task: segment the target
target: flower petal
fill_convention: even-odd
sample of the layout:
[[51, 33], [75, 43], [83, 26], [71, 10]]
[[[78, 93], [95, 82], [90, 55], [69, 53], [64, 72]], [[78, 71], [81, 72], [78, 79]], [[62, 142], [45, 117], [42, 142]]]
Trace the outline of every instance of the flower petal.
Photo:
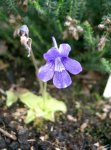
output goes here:
[[39, 69], [38, 76], [38, 78], [45, 82], [46, 82], [52, 79], [52, 78], [54, 74], [54, 64], [51, 60], [50, 62], [48, 62], [43, 66]]
[[62, 70], [61, 72], [57, 71], [55, 71], [53, 79], [53, 85], [54, 83], [55, 87], [60, 88], [65, 88], [69, 86], [69, 84], [70, 86], [72, 82], [70, 76], [67, 72], [66, 70]]
[[62, 62], [64, 66], [66, 69], [67, 70], [71, 73], [75, 75], [81, 72], [82, 70], [81, 64], [77, 61], [68, 57], [66, 58], [62, 58]]
[[50, 49], [43, 55], [44, 59], [48, 61], [53, 60], [59, 56], [60, 55], [57, 49], [58, 48], [53, 47]]
[[69, 44], [68, 44], [63, 43], [62, 45], [61, 43], [58, 50], [59, 52], [62, 56], [68, 56], [70, 51], [71, 51], [71, 48]]

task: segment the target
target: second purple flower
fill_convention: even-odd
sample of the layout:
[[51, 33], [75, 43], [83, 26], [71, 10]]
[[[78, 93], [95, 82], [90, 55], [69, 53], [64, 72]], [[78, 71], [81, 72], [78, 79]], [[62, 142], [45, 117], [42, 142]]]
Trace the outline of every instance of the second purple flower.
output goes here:
[[80, 73], [82, 70], [81, 64], [77, 61], [68, 57], [69, 53], [71, 50], [71, 48], [69, 44], [64, 44], [66, 43], [60, 44], [59, 49], [56, 42], [56, 41], [54, 37], [52, 37], [53, 43], [54, 43], [54, 47], [50, 48], [43, 56], [46, 61], [46, 64], [39, 69], [38, 76], [42, 81], [46, 82], [52, 79], [53, 77], [53, 83], [55, 87], [60, 88], [65, 88], [71, 85], [72, 81], [70, 76], [68, 72], [75, 75]]

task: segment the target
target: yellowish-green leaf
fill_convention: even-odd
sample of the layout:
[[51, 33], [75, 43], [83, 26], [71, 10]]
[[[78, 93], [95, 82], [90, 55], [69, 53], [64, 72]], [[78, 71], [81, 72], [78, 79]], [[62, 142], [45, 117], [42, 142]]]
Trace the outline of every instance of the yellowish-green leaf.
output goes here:
[[41, 107], [39, 106], [42, 102], [43, 103], [42, 97], [40, 96], [38, 96], [29, 91], [26, 92], [21, 94], [19, 94], [20, 101], [21, 100], [28, 108], [32, 109], [36, 109], [38, 106]]
[[44, 119], [49, 120], [54, 122], [55, 120], [55, 116], [54, 115], [55, 111], [51, 111], [47, 112], [44, 116]]
[[45, 105], [45, 109], [48, 111], [54, 111], [52, 112], [57, 111], [62, 111], [64, 114], [67, 110], [65, 103], [54, 98], [50, 96], [51, 97], [47, 96], [49, 97], [46, 99]]
[[[31, 122], [35, 118], [41, 117], [47, 120], [55, 121], [54, 120], [54, 113], [58, 111], [62, 111], [64, 114], [67, 110], [66, 105], [65, 106], [64, 102], [56, 100], [56, 99], [52, 97], [48, 94], [46, 94], [45, 101], [44, 100], [42, 96], [38, 96], [29, 91], [26, 92], [21, 94], [19, 94], [19, 96], [20, 100], [30, 109], [27, 115], [26, 120], [27, 123]], [[33, 117], [34, 115], [36, 117]], [[31, 116], [32, 114], [33, 116]]]
[[32, 122], [36, 117], [35, 115], [35, 111], [31, 109], [29, 111], [28, 109], [27, 115], [25, 119], [25, 122], [28, 123]]
[[9, 107], [14, 103], [17, 101], [18, 97], [17, 96], [13, 91], [9, 90], [10, 91], [6, 91], [7, 98], [6, 105]]
[[25, 122], [28, 123], [29, 123], [34, 120], [41, 117], [47, 120], [55, 121], [53, 120], [55, 120], [54, 115], [54, 113], [58, 111], [62, 111], [64, 114], [67, 110], [65, 103], [61, 101], [57, 100], [49, 95], [47, 92], [45, 96], [45, 101], [42, 96], [38, 96], [27, 90], [21, 89], [22, 90], [18, 90], [15, 94], [14, 91], [9, 90], [8, 92], [7, 90], [7, 106], [11, 106], [14, 102], [16, 102], [19, 97], [20, 101], [24, 103], [29, 109], [27, 113], [26, 119]]

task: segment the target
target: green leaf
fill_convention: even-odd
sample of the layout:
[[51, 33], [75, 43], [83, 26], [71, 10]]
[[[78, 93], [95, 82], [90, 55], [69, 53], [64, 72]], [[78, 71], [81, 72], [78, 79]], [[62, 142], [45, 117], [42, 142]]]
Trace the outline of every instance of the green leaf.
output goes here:
[[19, 98], [21, 102], [25, 104], [29, 109], [27, 113], [27, 115], [25, 121], [27, 123], [29, 123], [35, 120], [36, 119], [41, 117], [47, 120], [53, 121], [55, 120], [54, 115], [54, 113], [58, 111], [62, 111], [64, 114], [67, 110], [66, 105], [65, 106], [64, 102], [57, 100], [49, 95], [47, 92], [45, 96], [45, 101], [42, 96], [38, 96], [27, 90], [21, 90], [21, 93], [18, 89], [17, 93], [16, 93], [13, 91], [10, 90], [6, 92], [7, 94], [7, 103], [6, 101], [7, 106], [11, 106], [14, 102], [16, 102], [18, 98]]
[[44, 119], [49, 120], [54, 122], [55, 120], [55, 116], [54, 115], [55, 111], [51, 111], [47, 112], [44, 116]]
[[28, 123], [32, 122], [36, 117], [35, 114], [35, 110], [34, 112], [31, 108], [29, 111], [28, 109], [27, 115], [25, 119], [25, 122]]
[[6, 92], [7, 98], [6, 105], [9, 107], [14, 103], [17, 101], [18, 97], [17, 96], [13, 91], [9, 90], [7, 91]]
[[54, 115], [55, 112], [60, 111], [64, 113], [66, 113], [67, 109], [65, 103], [54, 98], [49, 95], [47, 95], [45, 102], [45, 106], [44, 107], [46, 114], [44, 116], [45, 119], [48, 120], [54, 121], [55, 120]]
[[55, 121], [54, 120], [54, 113], [58, 111], [62, 111], [64, 114], [67, 110], [66, 105], [65, 106], [64, 102], [56, 100], [56, 99], [52, 97], [48, 94], [46, 94], [45, 102], [42, 96], [38, 96], [29, 91], [26, 92], [21, 94], [19, 94], [20, 101], [21, 100], [30, 110], [28, 112], [26, 119], [26, 123], [28, 123], [32, 121], [36, 118], [41, 117], [47, 120]]
[[48, 111], [62, 111], [64, 114], [67, 110], [65, 103], [54, 98], [50, 96], [47, 96], [47, 98], [45, 104], [45, 109]]
[[27, 92], [19, 94], [20, 101], [22, 101], [27, 107], [31, 109], [35, 109], [39, 106], [40, 107], [39, 105], [42, 103], [43, 103], [42, 97], [40, 96], [38, 96], [29, 91], [27, 91]]

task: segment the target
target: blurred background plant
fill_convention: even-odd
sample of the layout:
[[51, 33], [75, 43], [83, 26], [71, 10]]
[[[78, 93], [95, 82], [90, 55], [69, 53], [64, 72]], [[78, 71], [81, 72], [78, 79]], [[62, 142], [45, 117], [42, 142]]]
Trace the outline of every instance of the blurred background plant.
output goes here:
[[[27, 24], [30, 30], [30, 36], [33, 40], [33, 47], [35, 55], [38, 60], [42, 60], [42, 55], [50, 46], [51, 48], [51, 43], [50, 38], [54, 35], [59, 42], [66, 42], [70, 43], [73, 50], [70, 55], [78, 60], [83, 64], [85, 70], [94, 70], [99, 71], [104, 73], [106, 72], [110, 72], [111, 68], [111, 63], [110, 59], [111, 49], [110, 51], [111, 43], [110, 34], [109, 30], [101, 29], [101, 23], [103, 26], [105, 21], [105, 20], [109, 19], [110, 22], [111, 16], [111, 2], [110, 0], [104, 1], [106, 0], [97, 0], [99, 1], [94, 0], [93, 2], [90, 0], [45, 0], [44, 1], [38, 0], [18, 0], [20, 1], [12, 0], [0, 0], [0, 22], [1, 28], [0, 32], [1, 46], [7, 46], [7, 51], [4, 47], [4, 52], [0, 53], [0, 57], [2, 58], [4, 57], [10, 60], [18, 62], [18, 64], [24, 64], [24, 66], [29, 66], [28, 60], [26, 59], [27, 55], [23, 55], [24, 52], [22, 47], [21, 49], [18, 41], [13, 39], [13, 31], [22, 24]], [[109, 33], [106, 35], [107, 31]], [[99, 23], [100, 26], [98, 27]]]

